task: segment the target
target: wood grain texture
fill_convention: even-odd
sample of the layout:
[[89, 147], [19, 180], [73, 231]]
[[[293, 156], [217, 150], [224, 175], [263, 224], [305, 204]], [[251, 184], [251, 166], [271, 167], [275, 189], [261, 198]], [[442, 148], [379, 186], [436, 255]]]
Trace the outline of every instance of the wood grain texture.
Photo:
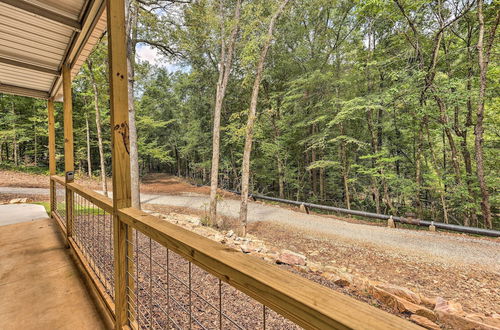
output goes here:
[[78, 184], [73, 182], [74, 183], [68, 183], [67, 187], [74, 192], [80, 195], [88, 200], [100, 208], [111, 214], [113, 213], [113, 200], [101, 194], [84, 187]]
[[128, 325], [127, 285], [133, 287], [130, 279], [127, 275], [127, 269], [133, 266], [128, 264], [127, 255], [128, 250], [127, 243], [127, 237], [131, 234], [127, 224], [119, 220], [117, 210], [131, 206], [131, 184], [130, 161], [129, 132], [128, 101], [127, 45], [125, 25], [125, 0], [106, 0], [107, 10], [108, 51], [109, 65], [110, 99], [112, 140], [112, 167], [113, 189], [113, 209], [115, 277], [115, 308], [116, 320], [115, 329], [122, 329]]
[[51, 175], [50, 179], [64, 186], [66, 185], [65, 178], [60, 176], [55, 175]]
[[63, 86], [64, 100], [63, 104], [64, 112], [64, 150], [65, 172], [74, 171], [74, 153], [73, 130], [72, 105], [72, 100], [71, 77], [69, 65], [65, 64], [62, 68], [63, 78]]
[[48, 118], [48, 133], [49, 165], [49, 172], [51, 176], [56, 174], [56, 167], [55, 150], [56, 146], [55, 141], [55, 123], [54, 114], [55, 112], [53, 99], [49, 99], [47, 102]]
[[[65, 140], [64, 149], [65, 173], [74, 172], [74, 152], [73, 129], [72, 106], [71, 72], [68, 64], [64, 64], [62, 67], [64, 103], [63, 102], [64, 114], [64, 142]], [[73, 229], [73, 192], [66, 188], [66, 236], [71, 238]], [[65, 176], [65, 182], [70, 182], [73, 180], [68, 180], [68, 176]], [[66, 245], [69, 245], [68, 241]]]
[[118, 211], [121, 220], [188, 260], [303, 327], [310, 329], [421, 329], [419, 326], [381, 310], [303, 278], [253, 257], [242, 254], [223, 245], [157, 218], [134, 208], [126, 208]]
[[[48, 139], [49, 161], [49, 172], [50, 176], [55, 175], [56, 173], [55, 144], [55, 131], [54, 106], [53, 99], [49, 99], [47, 102], [47, 108], [48, 130]], [[50, 206], [51, 216], [53, 211], [55, 211], [55, 196], [56, 192], [55, 188], [55, 184], [53, 180], [50, 180]]]

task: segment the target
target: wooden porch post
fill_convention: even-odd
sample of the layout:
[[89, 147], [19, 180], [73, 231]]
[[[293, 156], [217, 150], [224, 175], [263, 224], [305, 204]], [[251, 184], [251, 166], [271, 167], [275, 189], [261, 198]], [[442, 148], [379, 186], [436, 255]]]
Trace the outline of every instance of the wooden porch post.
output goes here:
[[[55, 147], [55, 130], [54, 107], [54, 103], [52, 97], [47, 101], [48, 119], [48, 133], [49, 165], [49, 172], [50, 176], [56, 175]], [[55, 210], [55, 185], [54, 181], [50, 180], [50, 215], [52, 218], [52, 214]]]
[[133, 288], [132, 278], [127, 275], [127, 270], [131, 271], [133, 268], [126, 254], [130, 252], [130, 247], [127, 243], [128, 238], [132, 241], [131, 228], [118, 218], [117, 209], [131, 207], [131, 187], [129, 141], [128, 98], [127, 53], [125, 22], [125, 0], [107, 0], [107, 20], [108, 42], [109, 70], [111, 117], [112, 139], [112, 170], [114, 241], [115, 296], [116, 320], [115, 329], [122, 329], [128, 325], [129, 311], [127, 300], [127, 286], [131, 289]]
[[[73, 134], [72, 102], [71, 77], [70, 69], [68, 64], [64, 64], [62, 68], [63, 84], [63, 93], [64, 101], [63, 105], [64, 111], [64, 150], [65, 172], [65, 183], [72, 183], [74, 176], [74, 157]], [[73, 221], [73, 192], [66, 187], [66, 228], [68, 237], [72, 237]]]

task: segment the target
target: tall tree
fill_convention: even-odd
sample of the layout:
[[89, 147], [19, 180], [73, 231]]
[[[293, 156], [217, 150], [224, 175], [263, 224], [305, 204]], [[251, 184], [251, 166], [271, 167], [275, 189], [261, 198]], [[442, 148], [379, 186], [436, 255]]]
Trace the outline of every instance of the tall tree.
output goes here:
[[218, 66], [219, 70], [219, 76], [216, 88], [216, 96], [213, 119], [212, 152], [211, 177], [210, 194], [210, 221], [212, 225], [216, 224], [217, 208], [217, 196], [219, 165], [220, 143], [220, 131], [221, 111], [231, 70], [235, 46], [240, 24], [241, 0], [237, 0], [234, 14], [233, 27], [226, 47], [224, 5], [224, 1], [220, 0], [220, 27], [221, 25], [220, 57]]
[[100, 173], [102, 188], [105, 195], [108, 196], [108, 188], [106, 176], [106, 172], [104, 150], [101, 123], [101, 111], [99, 105], [99, 92], [97, 83], [93, 67], [93, 63], [90, 58], [86, 62], [87, 68], [89, 72], [90, 82], [91, 83], [94, 97], [94, 102], [95, 118], [97, 137], [99, 156]]
[[256, 72], [251, 97], [246, 128], [245, 142], [243, 155], [242, 168], [241, 191], [241, 199], [239, 219], [239, 231], [243, 236], [246, 235], [247, 221], [248, 203], [250, 168], [250, 159], [252, 147], [253, 133], [256, 116], [257, 105], [260, 87], [266, 59], [273, 37], [276, 21], [283, 12], [286, 6], [290, 0], [282, 0], [276, 10], [273, 14], [269, 23], [268, 29], [260, 53], [257, 64]]
[[476, 113], [477, 117], [474, 131], [475, 135], [476, 161], [478, 179], [482, 197], [481, 206], [485, 224], [488, 228], [492, 228], [491, 213], [488, 188], [485, 179], [483, 153], [483, 139], [484, 131], [483, 122], [484, 118], [485, 98], [487, 83], [487, 74], [490, 57], [495, 38], [496, 30], [500, 21], [500, 9], [496, 9], [496, 17], [491, 27], [486, 45], [484, 45], [485, 24], [483, 10], [483, 0], [478, 0], [478, 9], [479, 33], [477, 46], [480, 75], [478, 104]]

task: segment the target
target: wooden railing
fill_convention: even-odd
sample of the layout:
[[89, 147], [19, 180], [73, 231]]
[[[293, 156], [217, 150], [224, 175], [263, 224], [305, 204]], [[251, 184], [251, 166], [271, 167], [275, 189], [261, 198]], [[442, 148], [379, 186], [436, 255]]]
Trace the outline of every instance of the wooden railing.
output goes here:
[[51, 216], [57, 221], [64, 233], [66, 233], [66, 194], [65, 183], [64, 178], [57, 176], [52, 176], [50, 183], [50, 198]]
[[[71, 219], [66, 218], [66, 228], [58, 220], [71, 248], [98, 296], [100, 304], [110, 320], [115, 320], [115, 301], [123, 298], [126, 302], [126, 316], [129, 328], [251, 328], [292, 329], [302, 327], [308, 329], [419, 329], [414, 324], [253, 257], [246, 255], [154, 216], [133, 208], [126, 208], [114, 211], [111, 199], [75, 183], [67, 183], [66, 191], [73, 196], [66, 200]], [[121, 223], [128, 228], [126, 246], [117, 246], [116, 228]], [[51, 186], [64, 183], [60, 177], [51, 176]], [[118, 287], [126, 288], [124, 297], [117, 296], [124, 293]], [[57, 219], [57, 212], [51, 214]], [[119, 277], [113, 274], [127, 274]], [[57, 196], [51, 192], [51, 198]]]

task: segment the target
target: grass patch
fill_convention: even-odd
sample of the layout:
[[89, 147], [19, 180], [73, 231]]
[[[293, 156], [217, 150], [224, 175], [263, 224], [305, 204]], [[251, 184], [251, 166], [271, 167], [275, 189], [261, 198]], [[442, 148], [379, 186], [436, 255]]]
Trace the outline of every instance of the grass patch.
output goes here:
[[31, 204], [42, 205], [44, 207], [48, 215], [49, 214], [50, 216], [50, 202], [34, 202]]
[[[79, 214], [84, 215], [103, 215], [103, 211], [100, 209], [91, 207], [87, 207], [79, 206], [77, 205], [74, 210], [74, 214], [77, 215]], [[41, 205], [45, 208], [47, 214], [50, 214], [50, 202], [32, 202], [32, 204]], [[65, 210], [65, 203], [58, 203], [58, 210], [62, 211]]]

